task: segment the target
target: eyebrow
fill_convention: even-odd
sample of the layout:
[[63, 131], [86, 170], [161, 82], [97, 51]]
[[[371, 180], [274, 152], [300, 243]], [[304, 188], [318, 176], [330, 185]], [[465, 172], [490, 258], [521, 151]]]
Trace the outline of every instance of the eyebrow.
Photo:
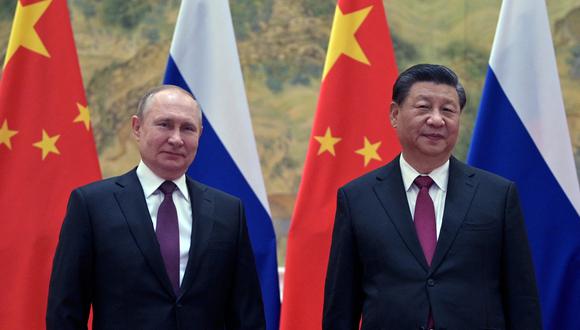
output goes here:
[[[428, 100], [428, 101], [432, 100], [435, 95], [431, 96], [423, 94], [420, 94], [416, 96], [416, 101], [424, 100]], [[444, 95], [438, 95], [436, 96], [441, 96], [444, 100], [445, 102], [450, 103], [455, 103], [455, 99], [454, 101], [453, 97], [448, 97]], [[459, 105], [459, 100], [457, 100], [457, 105]]]

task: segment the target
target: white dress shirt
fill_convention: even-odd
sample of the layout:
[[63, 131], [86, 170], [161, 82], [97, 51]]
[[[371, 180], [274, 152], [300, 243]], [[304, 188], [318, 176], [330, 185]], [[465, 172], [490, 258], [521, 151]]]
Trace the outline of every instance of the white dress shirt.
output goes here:
[[[185, 174], [173, 181], [176, 185], [178, 189], [173, 192], [172, 197], [177, 210], [179, 233], [180, 265], [180, 269], [179, 276], [181, 285], [188, 260], [190, 246], [192, 226], [192, 214], [191, 203], [187, 187]], [[164, 195], [158, 188], [165, 180], [154, 174], [142, 160], [137, 167], [136, 173], [142, 186], [154, 229], [156, 230], [158, 209], [164, 198]]]
[[420, 173], [416, 170], [404, 159], [403, 153], [400, 158], [400, 165], [402, 177], [411, 214], [413, 218], [417, 196], [420, 190], [417, 186], [413, 184], [416, 177], [420, 175], [428, 175], [433, 179], [434, 183], [429, 190], [429, 194], [434, 204], [436, 223], [436, 227], [437, 239], [438, 239], [442, 223], [446, 197], [449, 174], [449, 160], [447, 161], [441, 166], [428, 173]]

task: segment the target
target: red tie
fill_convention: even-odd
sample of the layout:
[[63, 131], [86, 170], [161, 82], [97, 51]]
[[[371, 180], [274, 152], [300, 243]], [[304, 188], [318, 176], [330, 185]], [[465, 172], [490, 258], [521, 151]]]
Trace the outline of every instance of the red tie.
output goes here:
[[[429, 194], [429, 189], [434, 182], [429, 176], [418, 176], [414, 181], [414, 183], [420, 190], [417, 197], [414, 214], [414, 223], [416, 231], [426, 259], [429, 267], [431, 264], [437, 242], [436, 231], [436, 226], [434, 206], [433, 202]], [[428, 329], [434, 329], [434, 324], [432, 314], [430, 308], [428, 319]]]
[[436, 245], [437, 240], [436, 235], [436, 227], [434, 205], [429, 193], [429, 189], [434, 182], [429, 176], [419, 176], [414, 180], [414, 184], [419, 187], [420, 190], [417, 197], [414, 214], [414, 225], [427, 262], [430, 266], [432, 260]]

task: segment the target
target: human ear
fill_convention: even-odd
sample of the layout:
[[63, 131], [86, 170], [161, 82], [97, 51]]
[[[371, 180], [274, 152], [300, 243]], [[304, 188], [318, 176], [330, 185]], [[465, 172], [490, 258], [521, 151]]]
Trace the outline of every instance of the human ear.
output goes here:
[[135, 115], [131, 118], [132, 131], [133, 135], [137, 141], [139, 141], [141, 132], [140, 130], [141, 128], [141, 121], [139, 117]]
[[397, 120], [398, 114], [400, 110], [398, 105], [397, 103], [393, 101], [390, 106], [390, 118], [391, 126], [394, 128], [398, 127], [397, 126]]

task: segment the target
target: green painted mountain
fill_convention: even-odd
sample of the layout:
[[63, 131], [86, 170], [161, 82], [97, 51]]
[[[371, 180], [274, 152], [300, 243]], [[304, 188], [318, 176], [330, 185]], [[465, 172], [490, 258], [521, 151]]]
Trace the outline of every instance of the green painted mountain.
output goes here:
[[[230, 1], [258, 148], [269, 194], [295, 195], [299, 184], [318, 93], [322, 68], [335, 5], [335, 0], [246, 0]], [[93, 125], [104, 177], [120, 173], [137, 164], [138, 156], [130, 135], [129, 118], [135, 111], [137, 100], [144, 90], [161, 82], [180, 1], [128, 0], [68, 0], [86, 90], [92, 112]], [[451, 66], [461, 75], [468, 92], [469, 102], [464, 114], [462, 134], [456, 153], [459, 158], [465, 157], [487, 67], [487, 62], [499, 11], [500, 0], [385, 0], [385, 6], [400, 70], [418, 62], [436, 62]], [[547, 0], [554, 38], [563, 92], [577, 163], [580, 166], [580, 94], [578, 90], [580, 75], [580, 5], [577, 0]], [[2, 58], [6, 47], [16, 0], [0, 0], [0, 49]]]

